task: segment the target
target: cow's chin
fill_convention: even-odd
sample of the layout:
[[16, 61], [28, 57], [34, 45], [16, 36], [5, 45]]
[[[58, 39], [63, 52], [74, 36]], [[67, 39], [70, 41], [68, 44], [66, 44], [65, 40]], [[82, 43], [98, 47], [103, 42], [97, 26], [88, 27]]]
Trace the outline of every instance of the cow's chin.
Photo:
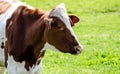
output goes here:
[[70, 51], [69, 53], [72, 55], [76, 55], [81, 54], [75, 51]]
[[71, 51], [69, 52], [65, 52], [61, 51], [61, 53], [67, 53], [73, 55], [79, 55], [80, 53], [75, 52]]
[[82, 52], [76, 52], [75, 50], [65, 51], [58, 50], [62, 53], [67, 53], [73, 55], [78, 55]]
[[81, 53], [74, 52], [70, 52], [71, 55], [79, 55]]

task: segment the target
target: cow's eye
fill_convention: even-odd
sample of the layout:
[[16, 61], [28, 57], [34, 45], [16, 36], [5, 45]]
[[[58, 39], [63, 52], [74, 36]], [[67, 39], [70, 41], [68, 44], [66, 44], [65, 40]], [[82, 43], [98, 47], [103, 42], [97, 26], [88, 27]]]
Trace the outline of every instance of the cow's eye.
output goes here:
[[57, 29], [60, 30], [64, 30], [64, 27], [60, 25], [57, 25]]

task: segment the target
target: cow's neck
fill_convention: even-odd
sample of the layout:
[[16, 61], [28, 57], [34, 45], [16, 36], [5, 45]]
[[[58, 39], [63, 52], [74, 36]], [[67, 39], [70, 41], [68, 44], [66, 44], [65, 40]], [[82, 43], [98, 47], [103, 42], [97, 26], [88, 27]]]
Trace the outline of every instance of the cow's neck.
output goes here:
[[[45, 15], [42, 16], [42, 17], [37, 20], [28, 30], [28, 31], [26, 35], [26, 39], [24, 40], [26, 40], [26, 44], [29, 43], [27, 46], [28, 46], [28, 53], [29, 51], [29, 47], [34, 49], [30, 49], [34, 51], [31, 52], [33, 52], [34, 60], [36, 60], [32, 62], [35, 62], [32, 64], [39, 64], [41, 60], [41, 59], [44, 55], [45, 51], [46, 50], [42, 51], [42, 48], [44, 48], [44, 44], [47, 42], [44, 40], [44, 34], [45, 28], [44, 19], [43, 21], [44, 17], [43, 16]], [[31, 58], [30, 59], [31, 61]]]
[[[29, 66], [33, 66], [33, 63], [35, 65], [36, 63], [36, 65], [40, 63], [41, 59], [44, 55], [45, 54], [45, 50], [43, 51], [42, 52], [42, 48], [44, 48], [44, 44], [47, 42], [44, 40], [44, 32], [45, 28], [44, 19], [43, 21], [44, 17], [43, 16], [45, 15], [41, 16], [36, 22], [34, 22], [33, 26], [32, 24], [30, 28], [29, 26], [29, 30], [28, 28], [25, 38], [26, 38], [25, 41], [26, 39], [25, 43], [27, 48], [25, 54], [24, 52], [24, 56], [21, 58], [25, 57], [26, 54], [26, 58], [23, 60], [26, 60], [26, 63], [30, 63], [27, 65], [26, 66], [26, 67], [29, 71], [28, 67], [29, 69]], [[28, 58], [29, 54], [32, 54], [30, 55], [34, 57], [31, 57]], [[31, 61], [31, 58], [32, 58], [34, 58], [32, 60], [34, 61]], [[25, 59], [27, 58], [29, 59], [27, 60]]]
[[36, 57], [37, 57], [39, 53], [44, 46], [44, 45], [46, 42], [44, 38], [44, 32], [46, 27], [44, 23], [44, 15], [42, 16], [27, 30], [26, 36], [26, 40], [25, 38], [26, 42], [25, 40], [26, 44], [28, 43], [27, 47], [28, 45], [32, 45], [33, 46], [35, 50], [34, 51]]

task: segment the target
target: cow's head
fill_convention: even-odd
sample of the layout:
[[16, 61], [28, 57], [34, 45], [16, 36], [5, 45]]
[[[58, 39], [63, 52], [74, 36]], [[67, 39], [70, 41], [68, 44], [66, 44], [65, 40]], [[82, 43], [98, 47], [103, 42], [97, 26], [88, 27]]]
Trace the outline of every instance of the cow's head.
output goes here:
[[73, 27], [75, 23], [79, 22], [79, 18], [77, 16], [73, 15], [68, 16], [65, 8], [64, 4], [61, 4], [55, 7], [55, 8], [51, 10], [48, 17], [44, 19], [45, 22], [48, 28], [46, 28], [44, 36], [46, 40], [47, 43], [51, 46], [55, 48], [60, 51], [65, 53], [78, 54], [82, 51], [82, 47], [79, 43], [72, 29], [72, 25]]

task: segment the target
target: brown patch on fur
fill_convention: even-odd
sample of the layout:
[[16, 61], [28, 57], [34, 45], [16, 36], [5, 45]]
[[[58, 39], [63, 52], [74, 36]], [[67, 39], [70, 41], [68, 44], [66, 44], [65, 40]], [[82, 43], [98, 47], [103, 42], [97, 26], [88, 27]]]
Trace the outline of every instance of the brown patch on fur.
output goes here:
[[[34, 65], [32, 64], [36, 64], [36, 62], [40, 53], [40, 50], [43, 48], [45, 41], [41, 40], [43, 39], [43, 36], [44, 32], [43, 31], [45, 27], [44, 26], [46, 25], [42, 25], [43, 23], [43, 18], [41, 18], [45, 13], [45, 12], [37, 10], [38, 9], [32, 10], [24, 6], [20, 6], [13, 14], [11, 18], [7, 20], [6, 33], [7, 40], [6, 45], [5, 53], [6, 55], [8, 53], [14, 57], [15, 61], [20, 62], [25, 61], [25, 66], [28, 71], [30, 66], [31, 67]], [[6, 56], [6, 62], [7, 60], [7, 55]], [[9, 23], [12, 22], [12, 24]], [[6, 64], [7, 66], [7, 61]]]
[[5, 67], [7, 67], [8, 54], [8, 51], [9, 45], [7, 40], [5, 43], [4, 56], [5, 54]]

